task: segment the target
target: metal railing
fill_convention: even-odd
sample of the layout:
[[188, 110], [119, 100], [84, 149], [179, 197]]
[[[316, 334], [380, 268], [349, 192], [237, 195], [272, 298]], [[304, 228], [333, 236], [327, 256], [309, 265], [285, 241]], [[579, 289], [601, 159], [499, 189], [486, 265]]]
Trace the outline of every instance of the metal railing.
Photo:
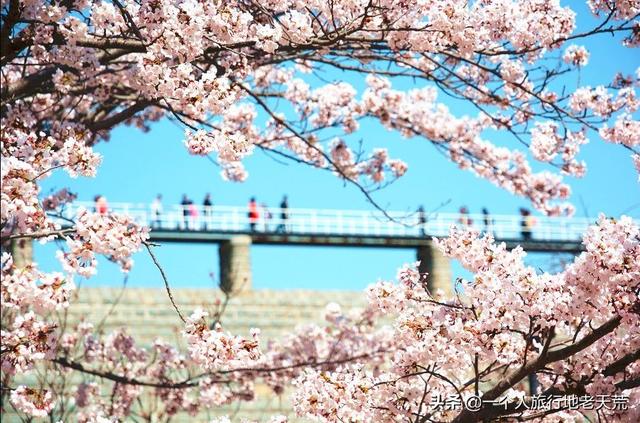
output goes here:
[[[109, 203], [108, 211], [130, 215], [137, 223], [150, 227], [154, 230], [248, 233], [252, 231], [266, 233], [289, 233], [315, 235], [400, 237], [446, 236], [452, 225], [472, 227], [480, 231], [492, 233], [496, 239], [516, 239], [529, 238], [536, 241], [579, 241], [588, 226], [594, 223], [593, 219], [579, 218], [535, 217], [528, 230], [524, 230], [522, 215], [494, 215], [446, 213], [432, 213], [424, 215], [427, 221], [421, 224], [419, 213], [387, 211], [387, 216], [379, 211], [289, 208], [284, 210], [278, 208], [258, 209], [258, 218], [250, 218], [248, 207], [215, 205], [211, 207], [194, 205], [185, 207], [180, 205], [163, 206], [163, 210], [157, 214], [149, 204], [135, 203]], [[90, 202], [74, 202], [63, 211], [64, 218], [73, 219], [80, 207], [94, 211], [95, 205]]]

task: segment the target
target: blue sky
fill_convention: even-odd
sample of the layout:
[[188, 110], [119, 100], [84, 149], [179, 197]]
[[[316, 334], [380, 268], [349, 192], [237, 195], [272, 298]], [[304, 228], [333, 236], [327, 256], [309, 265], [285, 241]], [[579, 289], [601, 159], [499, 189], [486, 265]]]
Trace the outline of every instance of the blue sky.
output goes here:
[[[204, 158], [190, 156], [183, 145], [183, 129], [170, 121], [164, 120], [153, 125], [148, 134], [124, 126], [113, 131], [110, 141], [95, 147], [105, 157], [95, 179], [71, 179], [61, 171], [43, 182], [43, 193], [66, 187], [79, 194], [79, 199], [89, 201], [99, 192], [112, 202], [150, 203], [157, 193], [163, 193], [165, 206], [179, 202], [184, 192], [200, 204], [206, 192], [212, 193], [214, 204], [244, 205], [251, 195], [273, 207], [277, 206], [283, 194], [288, 194], [290, 207], [319, 208], [368, 209], [373, 208], [355, 187], [346, 185], [329, 173], [291, 163], [285, 165], [259, 152], [245, 160], [250, 177], [241, 184], [222, 181], [216, 166]], [[466, 171], [459, 170], [424, 140], [403, 138], [376, 125], [365, 124], [353, 139], [362, 139], [366, 148], [387, 147], [391, 155], [405, 160], [410, 165], [407, 175], [375, 195], [376, 202], [388, 209], [414, 211], [421, 203], [428, 211], [445, 202], [450, 202], [441, 210], [454, 212], [464, 204], [474, 213], [486, 207], [494, 214], [516, 213], [519, 206], [529, 206], [525, 200], [515, 197]], [[414, 250], [365, 249], [351, 248], [254, 246], [252, 250], [254, 288], [291, 289], [360, 289], [380, 278], [392, 278], [401, 264], [415, 260]], [[583, 147], [580, 158], [588, 162], [588, 173], [584, 179], [569, 179], [578, 216], [596, 216], [599, 211], [614, 216], [624, 213], [640, 217], [640, 190], [628, 151], [602, 141], [592, 132], [590, 143]], [[175, 287], [212, 287], [211, 272], [218, 280], [218, 254], [216, 245], [173, 244], [157, 247], [157, 255]], [[591, 51], [591, 60], [580, 76], [582, 83], [595, 85], [611, 81], [617, 72], [632, 74], [640, 64], [640, 53], [622, 47], [608, 35], [602, 35], [589, 42], [580, 42]], [[132, 286], [162, 287], [160, 276], [145, 252], [134, 256], [136, 263], [127, 282]], [[115, 265], [101, 259], [98, 274], [83, 284], [116, 286], [122, 283], [122, 275]], [[54, 245], [36, 246], [36, 260], [45, 270], [61, 270], [53, 255]], [[333, 80], [348, 80], [359, 88], [363, 84], [351, 76], [335, 71], [327, 75]], [[469, 108], [440, 97], [456, 114], [475, 113]], [[578, 25], [593, 22], [580, 1]], [[543, 267], [548, 257], [535, 257], [531, 263]], [[566, 80], [568, 89], [575, 88], [576, 74]]]

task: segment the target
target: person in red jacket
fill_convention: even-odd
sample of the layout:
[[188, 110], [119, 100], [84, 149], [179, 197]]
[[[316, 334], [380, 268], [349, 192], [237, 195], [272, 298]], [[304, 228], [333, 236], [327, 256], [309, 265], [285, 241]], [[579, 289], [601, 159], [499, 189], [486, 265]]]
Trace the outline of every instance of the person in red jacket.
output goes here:
[[94, 197], [95, 205], [95, 212], [101, 215], [106, 215], [108, 212], [108, 205], [107, 201], [105, 197], [101, 195], [98, 195]]
[[248, 216], [250, 224], [250, 228], [251, 232], [254, 232], [256, 228], [256, 225], [259, 219], [259, 213], [258, 206], [254, 197], [252, 197], [249, 202], [248, 207], [249, 211], [248, 212]]

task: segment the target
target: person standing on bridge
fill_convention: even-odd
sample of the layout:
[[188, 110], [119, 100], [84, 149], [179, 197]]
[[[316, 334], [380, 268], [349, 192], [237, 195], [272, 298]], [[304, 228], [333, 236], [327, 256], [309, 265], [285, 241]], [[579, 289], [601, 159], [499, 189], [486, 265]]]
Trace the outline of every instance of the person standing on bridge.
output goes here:
[[419, 231], [421, 236], [425, 236], [426, 234], [425, 226], [427, 221], [424, 208], [421, 204], [417, 211], [418, 215], [418, 219]]
[[469, 216], [469, 212], [467, 207], [466, 206], [462, 206], [459, 210], [460, 215], [458, 221], [460, 223], [464, 226], [467, 227], [472, 226], [473, 222], [471, 218]]
[[521, 233], [523, 241], [530, 241], [532, 238], [532, 229], [534, 225], [535, 227], [536, 222], [535, 217], [533, 217], [528, 209], [524, 208], [520, 208], [521, 220]]
[[192, 204], [191, 199], [190, 201], [186, 194], [183, 194], [181, 204], [182, 213], [183, 217], [183, 222], [182, 229], [186, 229], [185, 230], [189, 228], [189, 218], [190, 214], [189, 205]]
[[492, 232], [493, 221], [487, 208], [486, 207], [482, 209], [482, 210], [484, 229], [484, 233], [487, 234], [491, 234]]
[[96, 213], [100, 214], [101, 215], [106, 215], [108, 212], [108, 204], [106, 199], [107, 198], [102, 195], [98, 195], [94, 197], [95, 204], [94, 208]]
[[151, 226], [157, 228], [161, 228], [161, 216], [163, 212], [162, 201], [162, 195], [158, 194], [152, 202], [150, 207], [151, 211], [152, 219]]
[[189, 225], [189, 229], [192, 230], [196, 230], [197, 228], [198, 215], [199, 215], [197, 206], [192, 202], [194, 201], [189, 200], [189, 205], [188, 205], [190, 221]]
[[287, 232], [287, 221], [289, 216], [288, 215], [288, 199], [286, 195], [283, 198], [282, 202], [280, 204], [280, 223], [276, 229], [276, 232], [283, 233]]
[[256, 202], [255, 197], [252, 197], [249, 202], [248, 207], [248, 212], [249, 224], [251, 232], [255, 232], [256, 229], [256, 225], [259, 219], [259, 213], [258, 206]]
[[211, 219], [212, 213], [212, 204], [211, 197], [210, 193], [206, 193], [203, 203], [203, 227], [206, 231], [208, 227], [208, 222], [209, 224]]

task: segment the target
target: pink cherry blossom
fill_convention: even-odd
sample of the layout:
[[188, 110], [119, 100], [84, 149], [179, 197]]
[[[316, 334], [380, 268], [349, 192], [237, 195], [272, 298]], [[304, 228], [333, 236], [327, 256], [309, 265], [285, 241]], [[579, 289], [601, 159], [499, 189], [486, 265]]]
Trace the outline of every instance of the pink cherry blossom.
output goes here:
[[589, 54], [586, 48], [582, 46], [572, 45], [565, 50], [563, 57], [563, 61], [566, 63], [581, 67], [585, 66], [588, 62]]
[[[542, 393], [557, 395], [621, 395], [628, 399], [628, 410], [603, 409], [590, 418], [633, 423], [640, 419], [638, 294], [640, 238], [637, 222], [626, 216], [615, 219], [600, 216], [583, 236], [584, 251], [558, 273], [543, 273], [525, 264], [526, 253], [464, 228], [434, 242], [446, 256], [459, 261], [473, 276], [459, 282], [458, 297], [448, 298], [430, 288], [430, 275], [420, 274], [417, 262], [400, 268], [395, 281], [379, 281], [365, 290], [365, 308], [351, 310], [332, 302], [318, 318], [324, 323], [303, 325], [270, 342], [262, 342], [257, 327], [246, 334], [229, 333], [224, 316], [197, 309], [185, 321], [182, 344], [159, 339], [142, 345], [123, 328], [105, 332], [101, 322], [69, 322], [64, 318], [76, 291], [74, 276], [94, 276], [100, 254], [128, 272], [150, 233], [129, 216], [83, 210], [67, 221], [64, 212], [77, 195], [64, 188], [52, 193], [42, 191], [43, 181], [60, 171], [73, 178], [96, 176], [103, 158], [95, 147], [120, 133], [113, 130], [126, 124], [146, 132], [162, 118], [184, 127], [184, 144], [189, 153], [215, 161], [224, 180], [240, 182], [250, 177], [244, 163], [257, 151], [326, 170], [369, 195], [408, 172], [410, 166], [395, 155], [385, 130], [436, 149], [451, 163], [525, 200], [547, 216], [572, 214], [570, 181], [588, 172], [580, 151], [589, 139], [628, 150], [640, 175], [638, 112], [640, 71], [582, 85], [580, 71], [597, 52], [571, 43], [596, 38], [627, 47], [640, 46], [639, 5], [632, 0], [587, 0], [592, 15], [584, 26], [570, 3], [551, 0], [307, 1], [216, 2], [163, 0], [103, 2], [3, 1], [0, 223], [2, 227], [2, 386], [20, 419], [44, 418], [104, 423], [140, 418], [167, 422], [184, 413], [196, 419], [255, 399], [262, 389], [289, 402], [299, 417], [321, 421], [454, 421], [530, 420], [547, 422], [583, 420], [582, 411], [555, 409], [543, 416], [530, 409], [514, 412], [507, 408], [534, 399], [520, 381], [536, 376]], [[49, 245], [58, 240], [60, 268], [45, 272], [35, 263], [16, 263], [4, 245], [24, 245], [35, 240]], [[452, 395], [496, 401], [509, 407], [485, 406], [479, 413], [433, 407], [439, 398]], [[372, 128], [373, 138], [360, 143], [359, 128]], [[213, 419], [219, 423], [236, 420], [236, 416]], [[270, 422], [283, 423], [289, 418], [277, 415]], [[459, 109], [449, 97], [471, 107]]]
[[49, 413], [53, 408], [55, 404], [53, 401], [52, 395], [49, 391], [40, 392], [22, 385], [11, 392], [11, 402], [16, 408], [30, 416], [35, 417], [47, 417]]

